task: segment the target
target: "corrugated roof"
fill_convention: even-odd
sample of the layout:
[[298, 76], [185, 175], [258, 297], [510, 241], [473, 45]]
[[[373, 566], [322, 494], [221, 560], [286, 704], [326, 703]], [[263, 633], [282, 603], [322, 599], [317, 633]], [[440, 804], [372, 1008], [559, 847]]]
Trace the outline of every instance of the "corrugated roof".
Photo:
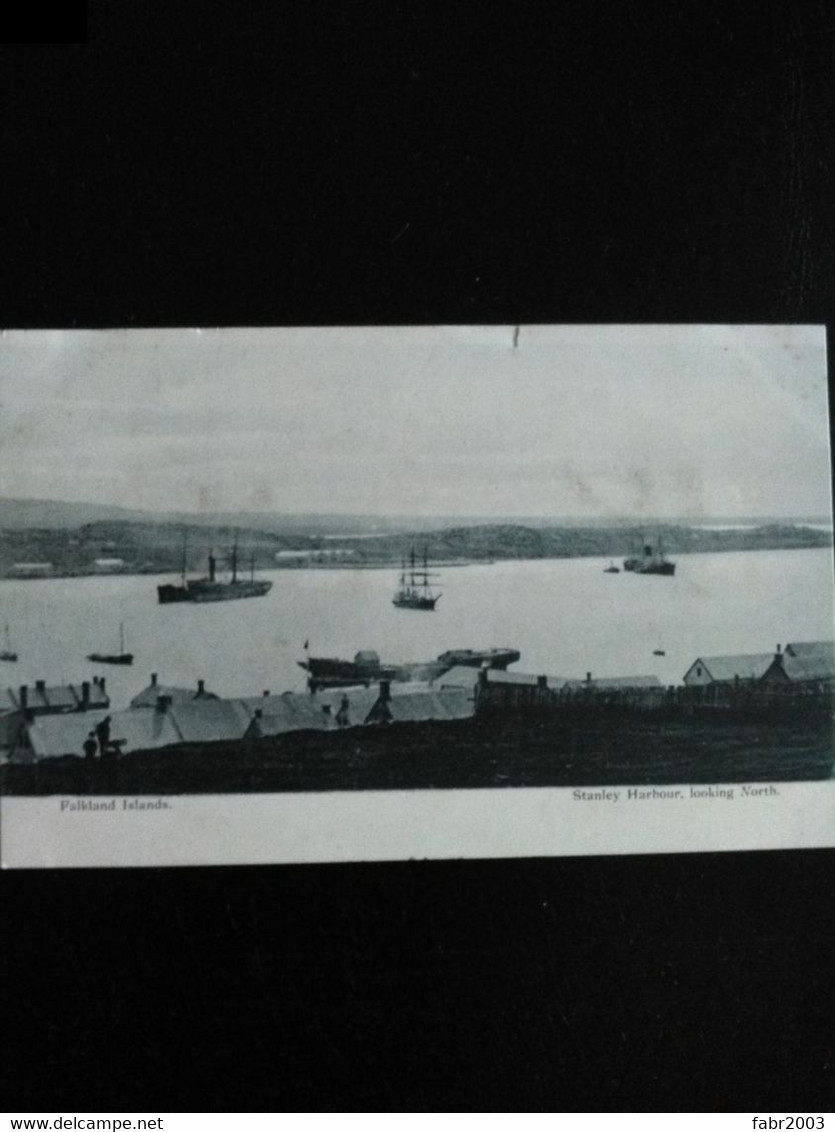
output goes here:
[[207, 691], [200, 693], [198, 689], [194, 687], [189, 688], [151, 683], [130, 701], [130, 708], [156, 708], [159, 695], [170, 697], [171, 703], [182, 703], [197, 699], [206, 700], [214, 700], [218, 698], [215, 694]]
[[820, 680], [827, 680], [835, 678], [835, 656], [831, 653], [812, 653], [807, 655], [793, 656], [782, 656], [782, 669], [791, 682], [798, 682]]
[[795, 657], [814, 656], [820, 655], [829, 656], [835, 656], [835, 640], [826, 640], [824, 641], [802, 642], [793, 642], [785, 646], [785, 653]]
[[661, 687], [661, 680], [655, 675], [638, 675], [634, 676], [593, 678], [590, 682], [585, 680], [572, 680], [566, 681], [564, 686], [572, 689], [580, 687], [590, 687], [594, 689], [622, 689], [656, 687]]
[[[29, 741], [37, 759], [71, 754], [83, 757], [83, 744], [89, 733], [108, 714], [103, 711], [36, 717], [28, 726]], [[115, 744], [121, 739], [120, 752], [155, 748], [179, 743], [181, 738], [169, 713], [151, 712], [144, 710], [129, 710], [111, 713], [110, 740]]]
[[336, 728], [336, 722], [333, 716], [326, 713], [320, 704], [312, 702], [312, 697], [303, 695], [291, 695], [283, 698], [276, 710], [271, 711], [253, 719], [246, 733], [248, 737], [259, 737], [279, 735], [293, 731], [312, 730], [320, 731]]
[[[26, 705], [34, 711], [77, 711], [84, 702], [84, 688], [79, 684], [65, 684], [46, 687], [39, 691], [36, 685], [30, 683], [26, 688]], [[0, 688], [0, 711], [21, 711], [20, 688]], [[87, 707], [110, 707], [110, 700], [103, 688], [91, 681], [87, 701]]]
[[774, 652], [759, 654], [744, 654], [733, 656], [716, 656], [699, 658], [689, 667], [688, 672], [697, 664], [701, 664], [714, 681], [730, 681], [736, 678], [743, 679], [760, 679], [775, 658]]
[[166, 713], [154, 712], [155, 715], [167, 714], [171, 716], [184, 742], [209, 742], [219, 740], [232, 740], [242, 738], [253, 716], [241, 701], [203, 698], [193, 698], [186, 702], [179, 702], [171, 705]]
[[[89, 689], [89, 695], [88, 704], [92, 707], [96, 707], [107, 708], [110, 703], [109, 697], [104, 689], [99, 684], [91, 683]], [[83, 691], [81, 685], [76, 684], [72, 686], [80, 705], [83, 698]]]
[[472, 700], [464, 689], [447, 689], [443, 691], [433, 691], [392, 698], [381, 705], [392, 722], [462, 719], [469, 718], [474, 714], [474, 705]]
[[473, 688], [479, 679], [479, 669], [467, 666], [456, 666], [436, 678], [433, 682], [435, 686], [439, 688], [450, 687]]
[[[481, 670], [470, 666], [456, 666], [435, 679], [433, 683], [437, 687], [459, 687], [472, 688], [478, 681]], [[493, 669], [485, 669], [488, 683], [525, 686], [537, 686], [539, 674]], [[561, 687], [568, 682], [567, 678], [553, 675], [546, 675], [547, 686], [553, 688]]]
[[[81, 683], [72, 685], [50, 686], [38, 689], [36, 685], [27, 685], [27, 707], [34, 711], [75, 711], [81, 708], [83, 701], [83, 689]], [[20, 688], [0, 689], [0, 712], [21, 710], [22, 704]], [[89, 682], [88, 704], [90, 708], [107, 708], [110, 702], [107, 694], [97, 683]]]
[[334, 718], [342, 711], [343, 700], [347, 698], [347, 725], [354, 726], [363, 724], [372, 708], [379, 698], [379, 685], [373, 685], [368, 688], [363, 687], [343, 689], [335, 689], [319, 692], [309, 698], [320, 705], [327, 704], [331, 705], [331, 713]]
[[27, 729], [30, 742], [36, 758], [45, 758], [68, 754], [73, 754], [83, 758], [83, 743], [99, 721], [104, 718], [107, 713], [103, 711], [84, 713], [71, 713], [64, 715], [43, 716], [37, 717], [29, 724]]

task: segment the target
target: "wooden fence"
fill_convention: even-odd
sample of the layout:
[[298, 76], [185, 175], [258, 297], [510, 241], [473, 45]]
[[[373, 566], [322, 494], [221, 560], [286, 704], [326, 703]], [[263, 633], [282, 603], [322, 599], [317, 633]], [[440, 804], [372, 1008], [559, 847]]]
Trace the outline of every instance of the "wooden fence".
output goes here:
[[549, 687], [544, 677], [535, 684], [494, 683], [480, 679], [475, 688], [476, 714], [519, 710], [549, 713], [556, 712], [579, 715], [640, 714], [651, 713], [670, 718], [706, 717], [789, 718], [832, 717], [835, 706], [835, 689], [832, 682], [816, 681], [789, 684], [754, 681], [740, 681], [699, 686], [600, 687], [593, 683], [556, 688]]

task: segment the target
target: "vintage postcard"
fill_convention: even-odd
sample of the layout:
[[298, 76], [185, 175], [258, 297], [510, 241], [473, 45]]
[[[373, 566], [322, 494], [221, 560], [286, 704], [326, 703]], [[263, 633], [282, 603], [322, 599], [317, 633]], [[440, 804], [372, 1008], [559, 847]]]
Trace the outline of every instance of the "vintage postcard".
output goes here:
[[0, 850], [4, 868], [161, 865], [600, 854], [831, 846], [835, 844], [833, 542], [825, 329], [817, 326], [611, 326], [5, 331], [0, 344]]

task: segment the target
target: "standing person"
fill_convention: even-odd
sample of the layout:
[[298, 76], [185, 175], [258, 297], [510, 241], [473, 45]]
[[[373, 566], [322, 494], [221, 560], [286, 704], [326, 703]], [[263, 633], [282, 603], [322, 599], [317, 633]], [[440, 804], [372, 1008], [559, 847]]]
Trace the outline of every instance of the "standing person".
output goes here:
[[347, 727], [350, 721], [349, 716], [350, 703], [347, 695], [343, 693], [339, 710], [336, 716], [336, 722], [339, 727]]
[[111, 720], [109, 714], [96, 726], [95, 733], [99, 744], [100, 754], [102, 758], [109, 756], [111, 752], [109, 748], [110, 740], [110, 732]]
[[92, 760], [95, 758], [98, 747], [95, 732], [91, 730], [83, 744], [85, 760]]

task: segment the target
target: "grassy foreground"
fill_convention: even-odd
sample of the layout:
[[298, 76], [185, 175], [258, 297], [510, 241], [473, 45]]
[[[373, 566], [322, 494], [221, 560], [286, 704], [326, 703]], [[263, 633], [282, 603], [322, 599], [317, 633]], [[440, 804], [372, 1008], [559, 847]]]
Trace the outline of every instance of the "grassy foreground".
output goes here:
[[454, 722], [409, 723], [325, 733], [296, 733], [276, 739], [184, 745], [157, 751], [131, 753], [118, 761], [88, 764], [72, 757], [0, 768], [0, 793], [23, 795], [64, 794], [175, 794], [546, 786], [572, 786], [811, 780], [831, 777], [833, 769], [833, 729], [831, 719], [774, 722], [673, 720], [644, 717], [583, 718], [507, 715]]

